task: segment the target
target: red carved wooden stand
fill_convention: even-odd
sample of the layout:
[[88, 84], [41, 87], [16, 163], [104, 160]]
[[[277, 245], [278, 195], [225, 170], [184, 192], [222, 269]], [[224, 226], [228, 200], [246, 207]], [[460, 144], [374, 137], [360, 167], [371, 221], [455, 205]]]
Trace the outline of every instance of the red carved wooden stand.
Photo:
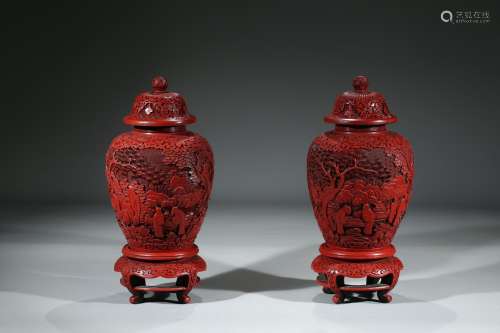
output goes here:
[[[193, 288], [197, 286], [200, 280], [196, 273], [206, 270], [206, 262], [199, 256], [166, 262], [142, 261], [131, 259], [125, 256], [121, 256], [115, 264], [115, 271], [119, 272], [123, 275], [120, 281], [122, 285], [128, 289], [132, 294], [129, 300], [134, 304], [140, 303], [146, 300], [145, 293], [155, 293], [155, 295], [162, 295], [162, 297], [152, 297], [147, 300], [165, 299], [171, 293], [176, 293], [179, 303], [189, 303], [191, 299], [188, 294]], [[153, 279], [158, 277], [169, 278], [177, 278], [175, 285], [160, 286], [147, 286], [144, 279]]]
[[[206, 270], [206, 262], [198, 255], [198, 247], [193, 243], [201, 227], [207, 208], [212, 185], [213, 173], [213, 155], [208, 142], [198, 134], [186, 130], [185, 124], [195, 123], [196, 118], [188, 113], [184, 99], [177, 93], [167, 92], [167, 81], [161, 77], [153, 79], [153, 90], [137, 96], [129, 115], [124, 118], [125, 123], [135, 127], [132, 131], [117, 136], [111, 144], [106, 155], [106, 173], [110, 198], [119, 225], [127, 240], [127, 244], [122, 248], [122, 255], [115, 264], [115, 270], [122, 274], [121, 283], [133, 294], [129, 301], [135, 304], [143, 301], [164, 299], [171, 293], [176, 293], [179, 303], [186, 303], [190, 301], [188, 294], [199, 282], [198, 272]], [[146, 280], [160, 277], [177, 279], [173, 285], [147, 286]], [[153, 297], [145, 298], [146, 293], [153, 293]]]
[[[403, 267], [402, 263], [396, 256], [381, 259], [356, 262], [337, 259], [321, 255], [316, 257], [312, 264], [313, 270], [318, 273], [317, 283], [322, 286], [325, 293], [331, 293], [335, 294], [332, 299], [335, 304], [341, 303], [350, 295], [357, 293], [363, 295], [368, 298], [371, 298], [373, 292], [376, 292], [380, 302], [387, 303], [393, 299], [388, 293], [393, 289], [398, 280], [400, 271]], [[366, 285], [347, 285], [344, 281], [344, 277], [355, 278], [366, 278]]]
[[[392, 298], [388, 293], [396, 286], [403, 264], [395, 255], [395, 249], [391, 242], [405, 213], [410, 197], [414, 172], [412, 151], [409, 142], [400, 135], [387, 130], [385, 125], [396, 122], [397, 118], [390, 113], [384, 98], [381, 94], [368, 91], [368, 80], [361, 75], [353, 80], [354, 92], [346, 92], [338, 97], [332, 113], [324, 118], [326, 122], [336, 124], [335, 129], [319, 136], [312, 142], [308, 155], [308, 186], [314, 213], [325, 240], [320, 249], [320, 255], [312, 262], [312, 269], [318, 273], [317, 283], [321, 285], [325, 293], [334, 293], [333, 302], [338, 304], [355, 295], [370, 299], [376, 291], [380, 302], [390, 302]], [[345, 277], [352, 278], [366, 278], [366, 285], [346, 285]]]

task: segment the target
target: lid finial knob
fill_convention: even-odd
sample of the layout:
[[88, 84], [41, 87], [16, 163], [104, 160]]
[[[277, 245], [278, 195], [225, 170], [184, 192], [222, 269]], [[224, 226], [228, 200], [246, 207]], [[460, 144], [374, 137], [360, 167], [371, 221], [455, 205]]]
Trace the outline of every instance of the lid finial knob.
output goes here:
[[167, 80], [164, 77], [160, 76], [156, 76], [152, 81], [152, 85], [153, 93], [159, 93], [166, 92], [166, 91], [168, 84]]
[[364, 93], [368, 92], [368, 81], [367, 77], [363, 76], [356, 76], [353, 80], [353, 87], [356, 93]]

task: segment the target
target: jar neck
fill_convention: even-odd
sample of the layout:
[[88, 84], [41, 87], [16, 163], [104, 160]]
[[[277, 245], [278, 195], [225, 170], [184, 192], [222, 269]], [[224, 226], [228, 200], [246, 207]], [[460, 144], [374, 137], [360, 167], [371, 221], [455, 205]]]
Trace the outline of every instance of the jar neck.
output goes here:
[[354, 126], [338, 125], [338, 123], [335, 127], [335, 131], [338, 132], [352, 133], [355, 132], [383, 132], [387, 131], [387, 129], [385, 125], [370, 126]]
[[170, 126], [154, 127], [134, 126], [134, 131], [136, 131], [144, 133], [185, 133], [186, 131], [186, 126], [182, 125], [177, 125], [179, 126]]

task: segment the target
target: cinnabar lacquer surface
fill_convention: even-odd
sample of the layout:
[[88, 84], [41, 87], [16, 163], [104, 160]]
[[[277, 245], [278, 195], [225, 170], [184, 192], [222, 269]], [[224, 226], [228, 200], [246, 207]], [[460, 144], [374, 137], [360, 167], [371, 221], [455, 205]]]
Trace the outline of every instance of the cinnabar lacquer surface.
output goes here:
[[[352, 265], [351, 269], [344, 269], [343, 272], [357, 271], [361, 260], [374, 260], [392, 257], [396, 250], [391, 244], [394, 236], [405, 214], [410, 198], [414, 173], [413, 154], [410, 144], [404, 137], [387, 129], [386, 124], [395, 122], [397, 118], [390, 113], [384, 98], [381, 94], [368, 91], [368, 80], [364, 77], [356, 77], [353, 83], [354, 91], [344, 93], [338, 97], [332, 112], [324, 121], [336, 124], [335, 129], [322, 134], [315, 139], [310, 147], [307, 159], [307, 175], [310, 197], [314, 213], [325, 242], [320, 248], [321, 255], [338, 260], [331, 262], [333, 272], [339, 264], [339, 260], [344, 260], [346, 265]], [[387, 273], [399, 275], [400, 266], [391, 266]], [[318, 267], [313, 265], [313, 269], [318, 272]]]
[[[197, 272], [205, 269], [206, 265], [201, 257], [196, 256], [199, 249], [194, 243], [203, 222], [208, 206], [214, 171], [213, 154], [208, 142], [201, 136], [186, 129], [185, 125], [194, 122], [196, 118], [188, 113], [185, 101], [179, 94], [166, 91], [167, 83], [161, 76], [153, 79], [153, 90], [138, 95], [129, 115], [124, 118], [125, 123], [136, 126], [131, 131], [117, 136], [112, 142], [106, 154], [106, 174], [110, 199], [119, 225], [127, 241], [122, 251], [124, 256], [117, 263], [116, 270], [122, 273], [122, 284], [135, 294], [130, 301], [138, 304], [143, 287], [131, 281], [143, 281], [147, 278], [164, 277], [167, 271], [169, 277], [177, 277], [179, 285], [186, 285], [180, 294], [178, 288], [155, 288], [165, 292], [176, 291], [180, 302], [190, 301], [186, 294], [198, 283]], [[146, 272], [139, 267], [150, 267]]]

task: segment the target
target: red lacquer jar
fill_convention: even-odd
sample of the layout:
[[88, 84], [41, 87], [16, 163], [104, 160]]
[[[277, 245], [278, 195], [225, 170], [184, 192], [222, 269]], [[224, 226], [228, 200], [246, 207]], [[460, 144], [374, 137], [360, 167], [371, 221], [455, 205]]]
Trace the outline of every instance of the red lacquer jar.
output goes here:
[[[335, 124], [335, 129], [324, 133], [315, 139], [310, 147], [307, 159], [307, 173], [309, 192], [315, 216], [325, 241], [320, 247], [320, 254], [314, 261], [311, 268], [319, 274], [318, 281], [327, 293], [335, 293], [333, 300], [337, 304], [353, 294], [371, 295], [377, 291], [380, 301], [387, 302], [392, 299], [388, 293], [396, 284], [402, 265], [401, 261], [395, 256], [395, 249], [391, 242], [406, 211], [410, 196], [414, 171], [412, 150], [408, 141], [400, 135], [387, 129], [386, 125], [396, 122], [397, 118], [390, 113], [384, 97], [379, 93], [369, 91], [367, 77], [359, 76], [353, 80], [354, 91], [344, 93], [337, 97], [332, 113], [325, 117], [325, 122]], [[344, 283], [344, 277], [357, 278], [366, 278], [366, 284], [351, 286]]]
[[[133, 304], [143, 301], [145, 292], [169, 293], [175, 292], [180, 302], [189, 302], [188, 293], [198, 282], [197, 272], [205, 270], [206, 264], [198, 254], [198, 247], [194, 244], [207, 210], [214, 172], [212, 151], [207, 141], [201, 136], [186, 129], [186, 125], [194, 123], [197, 119], [189, 114], [184, 98], [176, 92], [167, 92], [167, 82], [163, 77], [156, 77], [152, 83], [152, 91], [143, 93], [136, 97], [131, 112], [123, 119], [126, 124], [133, 126], [131, 131], [120, 135], [113, 139], [106, 155], [106, 174], [111, 202], [119, 225], [128, 243], [122, 248], [123, 255], [115, 265], [115, 270], [122, 273], [121, 283], [134, 295], [129, 299]], [[177, 278], [175, 285], [164, 287], [152, 287], [146, 286], [145, 280], [157, 277]]]

